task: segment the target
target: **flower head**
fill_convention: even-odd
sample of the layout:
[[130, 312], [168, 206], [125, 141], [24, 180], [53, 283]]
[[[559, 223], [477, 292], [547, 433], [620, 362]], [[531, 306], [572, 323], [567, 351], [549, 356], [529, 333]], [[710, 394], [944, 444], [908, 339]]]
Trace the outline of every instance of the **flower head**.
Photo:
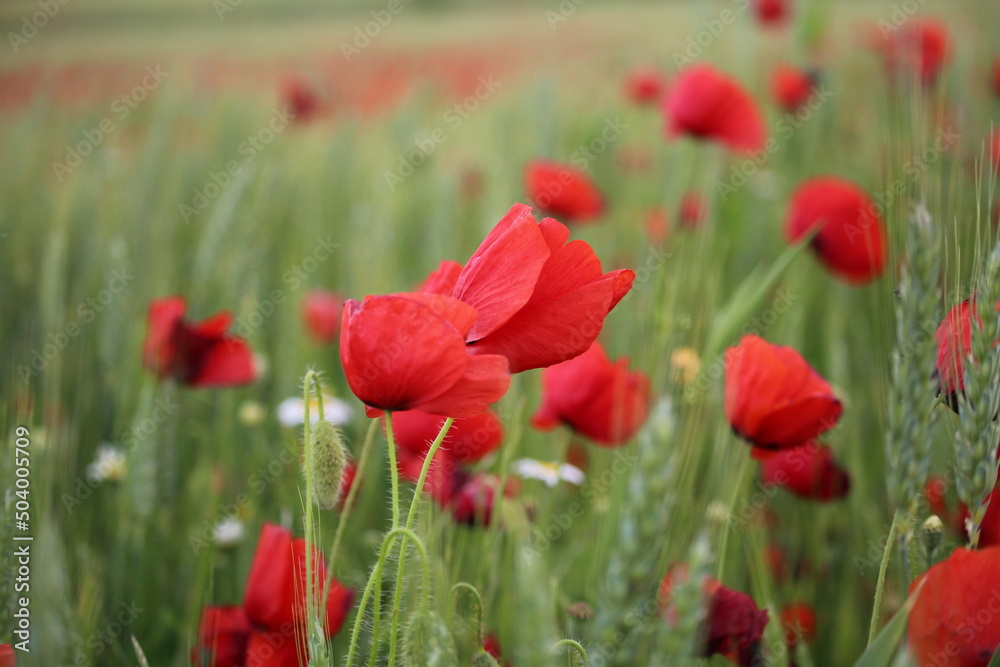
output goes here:
[[766, 138], [766, 131], [761, 114], [753, 98], [737, 82], [708, 65], [693, 65], [682, 71], [664, 97], [663, 108], [667, 123], [667, 135], [673, 137], [684, 134], [700, 139], [718, 141], [734, 152], [752, 151], [762, 148]]
[[807, 180], [799, 185], [792, 197], [784, 225], [784, 234], [787, 241], [793, 243], [811, 233], [814, 229], [818, 230], [811, 242], [812, 249], [828, 270], [849, 283], [858, 284], [868, 283], [882, 274], [887, 258], [888, 246], [883, 222], [875, 206], [866, 193], [852, 182], [832, 176], [824, 176]]
[[335, 341], [339, 334], [344, 300], [342, 296], [334, 292], [319, 290], [314, 290], [307, 293], [302, 303], [302, 317], [308, 332], [316, 342], [323, 344]]
[[643, 372], [628, 370], [628, 358], [622, 358], [615, 362], [611, 362], [600, 343], [595, 341], [585, 353], [571, 360], [547, 368], [543, 373], [543, 402], [532, 418], [532, 425], [543, 430], [552, 429], [561, 423], [602, 445], [613, 446], [623, 444], [631, 438], [641, 426], [648, 414], [649, 392], [649, 379]]
[[582, 485], [585, 479], [585, 474], [581, 469], [568, 463], [541, 461], [534, 459], [520, 459], [513, 462], [512, 467], [513, 472], [523, 478], [541, 480], [549, 487], [554, 487], [562, 480], [577, 486]]
[[580, 223], [590, 221], [600, 216], [604, 210], [604, 199], [590, 178], [583, 172], [568, 164], [540, 160], [536, 160], [526, 166], [524, 174], [525, 189], [529, 197], [541, 210], [563, 219], [569, 223]]
[[107, 481], [117, 482], [122, 480], [127, 472], [127, 468], [125, 452], [118, 448], [107, 444], [103, 444], [98, 448], [95, 460], [86, 467], [86, 475], [89, 480], [96, 483]]
[[737, 345], [726, 350], [725, 383], [725, 413], [734, 431], [758, 449], [769, 450], [785, 449], [804, 444], [833, 427], [842, 413], [842, 406], [827, 382], [791, 347], [773, 345], [754, 335], [747, 335]]
[[143, 364], [161, 379], [171, 377], [186, 385], [194, 387], [218, 387], [242, 385], [253, 381], [257, 375], [253, 354], [244, 339], [226, 333], [232, 321], [230, 313], [222, 312], [197, 324], [190, 324], [185, 321], [186, 303], [180, 296], [153, 300], [149, 307], [147, 335], [143, 347]]
[[989, 547], [974, 552], [960, 547], [945, 560], [931, 567], [910, 586], [910, 593], [918, 595], [909, 616], [907, 636], [909, 647], [919, 665], [934, 665], [938, 667], [986, 667], [1000, 643], [1000, 599], [997, 592], [1000, 588], [1000, 547]]
[[772, 455], [764, 457], [761, 463], [761, 478], [764, 483], [781, 487], [802, 498], [825, 502], [845, 497], [850, 489], [850, 475], [837, 464], [830, 448], [812, 441], [806, 444], [777, 452]]

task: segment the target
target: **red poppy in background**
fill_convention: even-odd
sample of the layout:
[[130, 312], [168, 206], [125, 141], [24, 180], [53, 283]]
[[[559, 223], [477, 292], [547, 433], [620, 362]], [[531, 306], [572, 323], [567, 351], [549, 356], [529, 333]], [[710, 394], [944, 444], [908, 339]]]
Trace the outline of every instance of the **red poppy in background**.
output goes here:
[[302, 79], [293, 79], [285, 82], [282, 87], [281, 96], [284, 103], [288, 108], [294, 121], [298, 123], [307, 123], [318, 115], [321, 106], [319, 98], [315, 91]]
[[358, 472], [357, 464], [350, 460], [346, 465], [342, 474], [341, 481], [339, 487], [339, 498], [337, 506], [337, 510], [341, 512], [345, 510], [348, 493], [350, 493], [356, 481]]
[[653, 243], [662, 243], [667, 239], [670, 228], [670, 219], [666, 211], [663, 207], [656, 207], [647, 211], [644, 228], [647, 238]]
[[487, 633], [483, 639], [483, 650], [495, 659], [498, 663], [507, 667], [511, 667], [511, 663], [502, 659], [502, 647], [496, 635], [492, 633]]
[[926, 86], [934, 84], [940, 75], [950, 55], [950, 40], [947, 29], [941, 22], [926, 18], [913, 18], [891, 33], [883, 34], [884, 42], [880, 45], [886, 68], [891, 78], [909, 75], [916, 76], [922, 84]]
[[701, 226], [707, 217], [708, 206], [704, 197], [698, 191], [687, 191], [682, 198], [679, 209], [679, 218], [682, 226], [688, 229], [695, 229]]
[[600, 343], [595, 341], [587, 352], [571, 360], [545, 369], [542, 376], [543, 388], [542, 404], [531, 419], [532, 425], [545, 431], [564, 423], [574, 431], [603, 445], [614, 446], [624, 444], [637, 432], [647, 417], [649, 398], [649, 377], [640, 371], [628, 371], [628, 359], [623, 357], [614, 362], [610, 360]]
[[208, 606], [203, 609], [199, 625], [197, 642], [190, 655], [191, 663], [199, 667], [242, 667], [245, 663], [248, 642], [253, 629], [242, 606], [229, 605], [227, 606]]
[[816, 638], [816, 615], [812, 605], [806, 602], [799, 601], [787, 604], [782, 607], [780, 614], [782, 627], [786, 629], [785, 642], [789, 648], [794, 648], [800, 639], [808, 643], [814, 642]]
[[[271, 633], [280, 633], [288, 639], [282, 644], [293, 648], [289, 654], [293, 656], [296, 645], [305, 647], [306, 595], [306, 541], [300, 538], [293, 539], [289, 531], [275, 524], [263, 524], [248, 578], [244, 598], [244, 609], [252, 624]], [[328, 594], [323, 628], [329, 638], [336, 635], [341, 628], [353, 604], [354, 591], [331, 578], [328, 593], [325, 586], [326, 564], [321, 552], [314, 547], [313, 560], [316, 578], [312, 583], [317, 600]], [[277, 650], [273, 638], [258, 636], [265, 633], [257, 632], [250, 640], [250, 653], [256, 644], [268, 642]]]
[[907, 636], [910, 649], [920, 667], [986, 667], [1000, 642], [1000, 548], [993, 547], [973, 551], [959, 547], [944, 561], [932, 566], [910, 585], [910, 593], [919, 592], [909, 616]]
[[761, 461], [761, 478], [763, 482], [781, 487], [802, 498], [825, 502], [845, 497], [850, 489], [850, 475], [836, 463], [831, 449], [813, 441], [803, 445], [775, 453]]
[[379, 416], [381, 410], [400, 411], [416, 409], [443, 416], [468, 417], [485, 411], [506, 392], [510, 380], [506, 358], [493, 354], [470, 354], [464, 340], [479, 315], [476, 308], [447, 296], [420, 294], [368, 296], [360, 303], [349, 300], [344, 307], [340, 346], [341, 360], [351, 391], [368, 406], [369, 417]]
[[794, 112], [807, 103], [812, 95], [816, 82], [813, 74], [788, 65], [782, 64], [776, 67], [772, 73], [771, 82], [771, 91], [775, 101], [781, 109], [787, 112]]
[[605, 208], [604, 199], [596, 186], [585, 173], [568, 164], [539, 160], [529, 162], [524, 171], [524, 185], [527, 195], [542, 211], [560, 218], [569, 223], [581, 223], [593, 220], [603, 214]]
[[[209, 606], [203, 610], [196, 647], [191, 651], [191, 662], [199, 667], [241, 667], [245, 665], [266, 665], [270, 667], [296, 667], [308, 661], [306, 627], [306, 571], [305, 564], [306, 544], [304, 539], [292, 539], [290, 531], [273, 524], [263, 525], [246, 586], [243, 606]], [[328, 592], [324, 623], [327, 637], [332, 637], [339, 632], [353, 604], [354, 592], [333, 579], [325, 583], [326, 565], [319, 550], [314, 548], [314, 564], [316, 575], [313, 586], [318, 601]]]
[[753, 8], [758, 21], [762, 24], [767, 26], [783, 24], [789, 17], [791, 9], [790, 6], [790, 0], [753, 0]]
[[221, 387], [242, 385], [253, 381], [256, 376], [252, 351], [244, 339], [227, 333], [233, 318], [228, 312], [221, 312], [197, 324], [189, 324], [184, 320], [187, 304], [181, 296], [152, 300], [149, 308], [147, 333], [143, 348], [143, 364], [161, 379], [170, 377], [188, 386], [197, 387]]
[[[500, 480], [498, 476], [486, 473], [477, 473], [469, 474], [460, 472], [455, 475], [454, 484], [446, 501], [441, 503], [443, 508], [450, 511], [453, 519], [456, 523], [472, 526], [487, 527], [491, 524], [498, 490], [500, 486]], [[511, 496], [515, 485], [509, 483], [505, 490], [505, 495]]]
[[[701, 587], [707, 600], [706, 605], [707, 611], [706, 626], [701, 633], [705, 640], [705, 645], [700, 657], [709, 657], [717, 654], [723, 656], [735, 664], [745, 666], [757, 664], [755, 660], [760, 654], [760, 644], [764, 630], [769, 620], [767, 611], [758, 608], [752, 598], [745, 594], [726, 587], [712, 577], [705, 577]], [[677, 611], [671, 604], [674, 586], [685, 583], [691, 574], [686, 562], [671, 566], [659, 589], [659, 600], [668, 622], [674, 623], [678, 622]]]
[[819, 229], [811, 242], [811, 247], [820, 260], [832, 273], [852, 284], [864, 284], [880, 276], [887, 260], [887, 241], [883, 222], [872, 201], [864, 191], [852, 182], [832, 176], [823, 176], [810, 179], [800, 184], [793, 194], [785, 220], [784, 233], [786, 241], [793, 243], [809, 234], [814, 227]]
[[667, 81], [665, 76], [655, 69], [651, 68], [639, 68], [630, 73], [626, 78], [624, 86], [627, 98], [635, 104], [640, 105], [656, 104], [662, 97], [667, 88]]
[[16, 667], [16, 654], [14, 648], [9, 644], [2, 644], [0, 647], [0, 667]]
[[[447, 451], [449, 456], [454, 460], [461, 463], [475, 463], [494, 451], [499, 447], [503, 437], [503, 428], [498, 416], [491, 410], [468, 418], [455, 420], [439, 450]], [[394, 413], [392, 419], [394, 438], [398, 447], [418, 456], [423, 457], [438, 434], [445, 420], [439, 416], [414, 410]]]
[[663, 109], [667, 123], [667, 135], [672, 138], [685, 133], [699, 139], [719, 141], [733, 151], [738, 152], [759, 150], [766, 140], [766, 132], [763, 120], [755, 102], [748, 92], [737, 82], [708, 65], [694, 65], [683, 70], [671, 86], [664, 98]]
[[759, 457], [766, 455], [761, 450], [786, 449], [807, 443], [835, 425], [842, 413], [842, 405], [833, 393], [831, 386], [791, 347], [773, 345], [754, 335], [747, 335], [736, 346], [728, 349], [725, 356], [725, 413], [734, 431], [754, 446], [754, 454]]
[[599, 259], [587, 243], [579, 240], [569, 241], [569, 229], [550, 217], [536, 223], [529, 207], [517, 203], [493, 229], [464, 267], [456, 262], [444, 261], [427, 279], [421, 287], [423, 293], [449, 295], [476, 308], [477, 318], [464, 337], [468, 350], [474, 355], [502, 355], [507, 358], [511, 373], [550, 366], [573, 358], [586, 351], [599, 334], [607, 315], [631, 288], [636, 274], [626, 269], [603, 273]]
[[319, 290], [314, 290], [307, 293], [302, 303], [302, 315], [307, 331], [318, 342], [323, 344], [332, 342], [337, 339], [340, 329], [344, 300], [342, 296], [334, 292]]

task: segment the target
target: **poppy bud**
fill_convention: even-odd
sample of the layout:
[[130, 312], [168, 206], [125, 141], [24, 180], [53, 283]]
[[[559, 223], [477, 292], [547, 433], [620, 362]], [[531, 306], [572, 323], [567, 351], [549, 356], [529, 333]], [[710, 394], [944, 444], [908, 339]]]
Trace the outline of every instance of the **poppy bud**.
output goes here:
[[312, 426], [307, 454], [312, 477], [312, 492], [313, 500], [321, 509], [334, 509], [339, 502], [341, 493], [341, 483], [347, 463], [347, 454], [339, 430], [329, 421], [321, 420]]
[[923, 524], [921, 530], [921, 534], [924, 547], [926, 551], [926, 557], [928, 565], [934, 564], [935, 561], [934, 556], [937, 549], [941, 544], [944, 527], [943, 523], [939, 517], [935, 515], [931, 515]]
[[484, 650], [481, 649], [474, 658], [473, 667], [500, 667], [500, 666], [496, 659]]

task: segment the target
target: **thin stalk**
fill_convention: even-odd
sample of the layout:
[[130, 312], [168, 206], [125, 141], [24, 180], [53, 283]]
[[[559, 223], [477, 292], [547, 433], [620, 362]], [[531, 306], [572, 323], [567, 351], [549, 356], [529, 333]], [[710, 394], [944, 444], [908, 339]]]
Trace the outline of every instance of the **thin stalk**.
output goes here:
[[901, 516], [900, 510], [895, 511], [880, 566], [875, 597], [874, 601], [867, 645], [870, 646], [876, 635], [877, 631], [886, 573], [892, 548]]

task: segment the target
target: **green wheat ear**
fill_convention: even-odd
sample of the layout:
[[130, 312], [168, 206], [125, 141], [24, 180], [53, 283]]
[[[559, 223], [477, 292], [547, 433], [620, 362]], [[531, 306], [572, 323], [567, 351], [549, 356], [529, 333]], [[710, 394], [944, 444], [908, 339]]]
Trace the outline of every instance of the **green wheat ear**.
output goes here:
[[313, 478], [313, 500], [321, 509], [334, 509], [340, 500], [341, 482], [347, 461], [347, 454], [340, 431], [330, 421], [320, 420], [313, 425], [310, 436], [312, 442], [307, 453]]
[[454, 640], [446, 623], [438, 614], [430, 610], [418, 610], [410, 616], [403, 639], [403, 664], [407, 667], [452, 667], [458, 663]]

